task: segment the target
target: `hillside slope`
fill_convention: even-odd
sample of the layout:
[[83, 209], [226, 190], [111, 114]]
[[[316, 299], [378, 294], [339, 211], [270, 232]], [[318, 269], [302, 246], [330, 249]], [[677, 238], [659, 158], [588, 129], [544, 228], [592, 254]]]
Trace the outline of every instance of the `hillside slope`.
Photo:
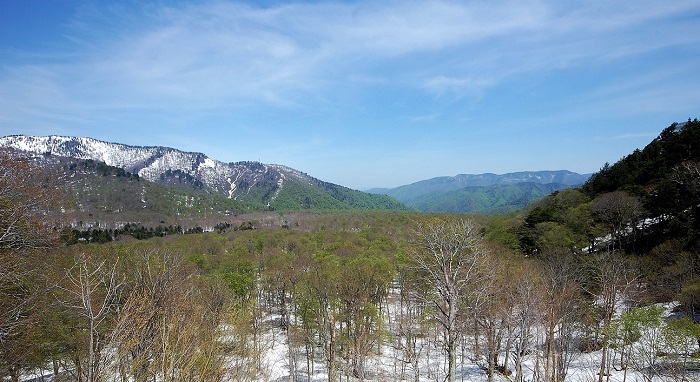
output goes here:
[[558, 183], [539, 184], [539, 183], [526, 182], [510, 185], [476, 186], [472, 186], [457, 190], [446, 192], [435, 192], [404, 201], [404, 203], [422, 212], [467, 213], [479, 213], [488, 214], [512, 212], [523, 208], [531, 203], [541, 199], [554, 192], [569, 187]]
[[209, 193], [188, 187], [144, 181], [137, 175], [97, 161], [42, 155], [35, 157], [35, 162], [58, 176], [60, 183], [73, 201], [64, 211], [64, 216], [68, 217], [71, 225], [77, 228], [97, 227], [104, 228], [114, 228], [128, 222], [137, 222], [152, 226], [163, 223], [173, 224], [210, 226], [224, 220], [225, 217], [264, 209], [263, 205], [247, 203], [231, 199], [216, 193]]
[[645, 282], [647, 293], [662, 301], [680, 301], [682, 310], [692, 316], [700, 314], [700, 122], [696, 119], [681, 123], [673, 123], [642, 149], [638, 149], [611, 165], [607, 163], [581, 187], [555, 193], [534, 204], [522, 213], [520, 221], [500, 231], [504, 242], [514, 243], [513, 236], [507, 236], [515, 233], [520, 250], [530, 255], [558, 253], [573, 253], [588, 254], [598, 252], [626, 254], [634, 261]]

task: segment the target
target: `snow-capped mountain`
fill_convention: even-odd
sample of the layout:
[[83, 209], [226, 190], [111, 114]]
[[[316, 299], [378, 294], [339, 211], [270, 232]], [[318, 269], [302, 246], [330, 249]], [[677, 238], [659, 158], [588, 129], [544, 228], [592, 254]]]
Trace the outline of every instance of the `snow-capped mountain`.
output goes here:
[[[46, 155], [98, 161], [139, 175], [142, 179], [160, 183], [172, 183], [172, 178], [183, 179], [204, 189], [224, 195], [232, 199], [274, 205], [277, 198], [291, 185], [294, 190], [287, 194], [284, 208], [292, 208], [295, 203], [304, 203], [305, 208], [318, 208], [320, 203], [328, 204], [329, 198], [336, 199], [332, 202], [344, 202], [347, 206], [334, 206], [330, 208], [354, 208], [353, 200], [367, 198], [377, 199], [375, 195], [366, 194], [319, 180], [297, 170], [285, 166], [255, 162], [226, 163], [210, 158], [203, 153], [185, 152], [176, 149], [158, 146], [148, 147], [131, 146], [82, 137], [50, 136], [39, 137], [19, 135], [0, 138], [0, 147], [10, 148], [37, 155]], [[309, 196], [298, 196], [300, 188], [312, 187], [317, 200]], [[303, 199], [291, 201], [290, 198]]]
[[187, 174], [200, 181], [207, 187], [235, 199], [250, 192], [252, 188], [264, 183], [268, 185], [277, 185], [277, 189], [282, 188], [286, 178], [293, 177], [309, 182], [312, 178], [293, 169], [284, 166], [263, 164], [255, 162], [225, 163], [212, 159], [201, 153], [187, 152], [165, 147], [142, 147], [111, 143], [83, 137], [48, 136], [40, 137], [18, 135], [0, 138], [0, 147], [8, 147], [35, 154], [46, 154], [79, 159], [90, 159], [103, 162], [108, 165], [122, 168], [127, 171], [138, 174], [141, 178], [155, 182], [162, 180], [166, 173], [174, 171]]

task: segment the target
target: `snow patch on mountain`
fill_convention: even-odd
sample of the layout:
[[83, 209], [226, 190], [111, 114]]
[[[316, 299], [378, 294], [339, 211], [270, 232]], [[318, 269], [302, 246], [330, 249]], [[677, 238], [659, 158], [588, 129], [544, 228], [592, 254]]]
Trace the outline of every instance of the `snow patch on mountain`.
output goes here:
[[202, 168], [215, 168], [216, 166], [216, 162], [213, 160], [207, 157], [201, 165]]

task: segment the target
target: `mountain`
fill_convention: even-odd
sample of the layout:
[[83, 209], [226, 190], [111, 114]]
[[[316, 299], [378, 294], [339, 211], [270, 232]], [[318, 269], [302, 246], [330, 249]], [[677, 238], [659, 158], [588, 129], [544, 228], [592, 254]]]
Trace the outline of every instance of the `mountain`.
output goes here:
[[458, 213], [480, 213], [487, 214], [512, 212], [520, 209], [556, 191], [570, 187], [559, 183], [542, 184], [531, 182], [508, 185], [478, 186], [467, 187], [457, 190], [445, 192], [436, 192], [424, 195], [408, 200], [406, 204], [420, 211], [429, 212]]
[[266, 209], [263, 205], [241, 202], [216, 193], [211, 193], [182, 184], [155, 183], [143, 180], [136, 174], [90, 159], [79, 159], [49, 155], [36, 155], [32, 161], [50, 174], [55, 174], [59, 186], [66, 190], [72, 202], [65, 207], [62, 216], [68, 220], [72, 226], [79, 229], [92, 228], [118, 228], [127, 223], [139, 222], [151, 227], [166, 223], [188, 227], [199, 226], [212, 227], [231, 216]]
[[471, 213], [499, 213], [513, 211], [524, 207], [536, 200], [540, 199], [557, 190], [582, 185], [590, 176], [563, 170], [558, 171], [542, 171], [516, 172], [499, 175], [491, 173], [477, 174], [462, 174], [451, 177], [438, 177], [421, 181], [391, 189], [373, 189], [366, 192], [388, 195], [411, 207], [424, 212]]
[[142, 147], [106, 142], [83, 137], [48, 136], [40, 137], [17, 135], [0, 138], [0, 147], [47, 157], [71, 158], [75, 160], [90, 160], [103, 163], [107, 166], [122, 169], [125, 173], [136, 174], [142, 180], [221, 196], [250, 205], [255, 205], [270, 209], [408, 209], [404, 205], [387, 196], [369, 194], [319, 180], [305, 173], [285, 166], [248, 161], [231, 163], [225, 163], [209, 158], [204, 153], [186, 152], [171, 148], [156, 146]]

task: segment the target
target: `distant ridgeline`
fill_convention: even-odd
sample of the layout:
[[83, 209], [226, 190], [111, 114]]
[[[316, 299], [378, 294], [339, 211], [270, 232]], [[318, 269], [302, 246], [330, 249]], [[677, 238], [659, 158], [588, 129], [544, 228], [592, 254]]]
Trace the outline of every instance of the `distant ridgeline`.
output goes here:
[[558, 171], [541, 171], [508, 173], [503, 175], [491, 174], [463, 174], [452, 177], [441, 177], [425, 180], [391, 189], [374, 189], [367, 192], [389, 195], [411, 207], [423, 212], [466, 213], [499, 213], [510, 212], [522, 209], [533, 202], [539, 200], [555, 191], [581, 185], [588, 179], [589, 175], [584, 175], [564, 170]]

